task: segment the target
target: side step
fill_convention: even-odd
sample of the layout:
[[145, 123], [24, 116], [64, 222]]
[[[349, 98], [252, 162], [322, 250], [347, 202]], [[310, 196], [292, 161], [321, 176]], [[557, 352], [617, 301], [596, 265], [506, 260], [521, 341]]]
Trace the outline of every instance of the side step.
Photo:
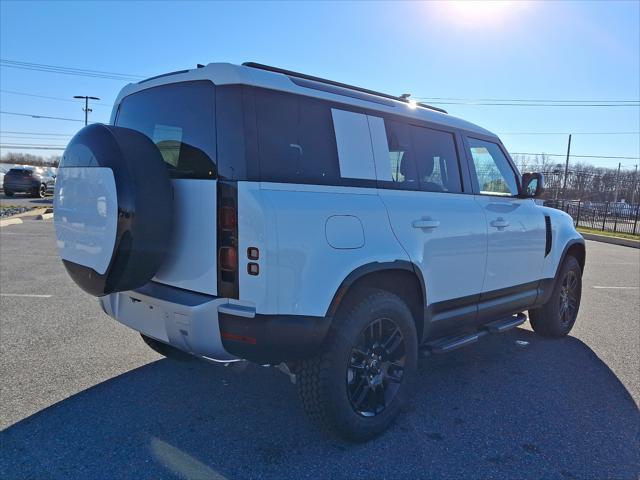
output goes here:
[[472, 333], [459, 334], [438, 339], [430, 342], [420, 347], [419, 354], [423, 358], [432, 354], [442, 354], [474, 343], [484, 336], [490, 333], [502, 333], [514, 328], [524, 323], [527, 318], [523, 312], [518, 314], [499, 319], [484, 325], [478, 330]]

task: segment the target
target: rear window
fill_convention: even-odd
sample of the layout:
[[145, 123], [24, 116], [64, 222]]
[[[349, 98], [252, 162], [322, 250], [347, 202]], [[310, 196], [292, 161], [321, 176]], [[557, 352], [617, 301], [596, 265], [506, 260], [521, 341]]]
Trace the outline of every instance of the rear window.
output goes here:
[[8, 174], [23, 176], [31, 176], [33, 172], [32, 170], [28, 169], [19, 169], [13, 168], [9, 170]]
[[125, 97], [120, 104], [115, 125], [134, 129], [144, 134], [154, 142], [160, 151], [172, 178], [184, 178], [211, 179], [216, 177], [215, 124], [215, 87], [210, 81], [196, 81], [170, 84], [151, 88]]

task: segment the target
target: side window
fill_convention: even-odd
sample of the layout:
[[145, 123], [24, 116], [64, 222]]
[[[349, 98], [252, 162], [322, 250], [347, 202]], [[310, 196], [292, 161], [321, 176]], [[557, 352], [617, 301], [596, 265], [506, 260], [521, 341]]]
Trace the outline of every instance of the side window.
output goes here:
[[400, 122], [389, 120], [385, 120], [389, 156], [389, 160], [391, 171], [391, 188], [412, 189], [417, 190], [419, 187], [418, 177], [411, 139], [411, 134], [409, 125]]
[[328, 184], [334, 183], [339, 176], [336, 144], [330, 107], [322, 102], [307, 98], [275, 91], [255, 89], [255, 99], [260, 165], [260, 177], [261, 181]]
[[472, 138], [468, 138], [469, 145], [473, 160], [473, 164], [478, 185], [479, 193], [488, 195], [513, 196], [518, 195], [518, 186], [515, 173], [504, 155], [497, 144]]
[[339, 160], [340, 174], [341, 178], [364, 179], [376, 180], [376, 176], [369, 124], [367, 115], [333, 108], [332, 115]]
[[458, 159], [453, 134], [416, 126], [411, 126], [411, 131], [420, 186], [423, 191], [462, 193]]

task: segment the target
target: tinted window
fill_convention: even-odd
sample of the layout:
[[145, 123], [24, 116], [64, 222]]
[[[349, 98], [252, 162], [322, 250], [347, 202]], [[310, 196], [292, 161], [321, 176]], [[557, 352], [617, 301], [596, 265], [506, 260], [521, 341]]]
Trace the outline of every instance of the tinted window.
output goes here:
[[482, 194], [506, 196], [514, 196], [518, 194], [518, 186], [515, 174], [508, 161], [497, 144], [472, 138], [468, 138], [470, 148], [473, 160], [473, 164], [475, 171], [475, 178], [477, 182], [479, 192]]
[[418, 189], [419, 185], [418, 176], [412, 144], [410, 126], [400, 122], [385, 120], [392, 180], [391, 185], [394, 188]]
[[337, 150], [330, 104], [313, 99], [269, 90], [255, 89], [255, 99], [260, 165], [260, 177], [263, 181], [300, 183], [337, 184], [339, 177]]
[[120, 105], [116, 125], [131, 128], [142, 132], [157, 145], [173, 178], [212, 178], [216, 177], [215, 152], [215, 127], [214, 123], [215, 101], [215, 92], [213, 84], [207, 81], [195, 81], [170, 84], [144, 90], [124, 98]]
[[453, 134], [416, 126], [410, 126], [411, 130], [419, 181], [421, 189], [427, 191], [460, 193], [462, 190], [456, 148]]
[[31, 176], [33, 172], [31, 169], [17, 169], [13, 168], [9, 170], [8, 174], [23, 176]]

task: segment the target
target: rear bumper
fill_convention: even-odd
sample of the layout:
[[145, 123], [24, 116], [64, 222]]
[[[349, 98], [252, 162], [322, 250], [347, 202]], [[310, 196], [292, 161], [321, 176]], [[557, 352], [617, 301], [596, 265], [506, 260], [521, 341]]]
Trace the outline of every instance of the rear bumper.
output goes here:
[[136, 291], [118, 292], [98, 298], [105, 313], [127, 326], [150, 337], [192, 354], [214, 360], [229, 361], [244, 359], [263, 364], [275, 364], [285, 361], [300, 360], [314, 355], [322, 344], [331, 323], [331, 317], [312, 317], [293, 315], [268, 315], [256, 314], [253, 308], [236, 304], [230, 304], [228, 299], [201, 294], [157, 283], [151, 282]]
[[331, 317], [317, 317], [294, 315], [265, 315], [257, 314], [252, 318], [248, 316], [242, 316], [219, 312], [218, 318], [223, 345], [225, 350], [239, 357], [261, 364], [277, 364], [281, 362], [301, 360], [315, 355], [320, 348], [331, 323]]
[[225, 361], [237, 360], [238, 358], [226, 351], [222, 343], [218, 323], [218, 305], [228, 304], [228, 299], [214, 297], [151, 282], [136, 291], [119, 292], [102, 297], [99, 300], [105, 313], [127, 326], [148, 336], [173, 346], [183, 351], [214, 360]]

